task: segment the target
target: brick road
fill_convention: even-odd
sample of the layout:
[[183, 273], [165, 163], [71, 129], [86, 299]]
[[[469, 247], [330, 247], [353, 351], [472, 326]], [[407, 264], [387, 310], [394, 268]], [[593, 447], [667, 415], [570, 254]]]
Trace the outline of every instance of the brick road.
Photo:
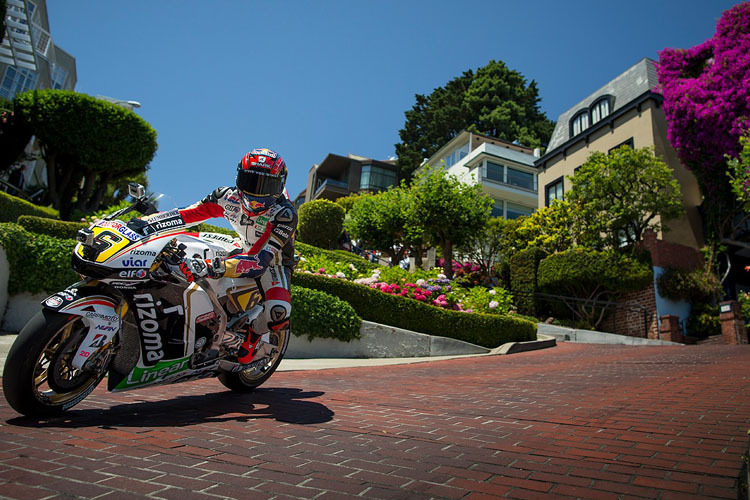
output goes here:
[[183, 500], [229, 498], [410, 498], [486, 499], [493, 498], [735, 498], [740, 459], [750, 426], [750, 346], [612, 346], [563, 343], [553, 348], [507, 356], [471, 358], [408, 365], [278, 373], [255, 395], [236, 395], [225, 391], [218, 381], [208, 380], [113, 395], [100, 388], [63, 418], [40, 422], [19, 418], [4, 404], [0, 412], [0, 496], [12, 498], [158, 498]]

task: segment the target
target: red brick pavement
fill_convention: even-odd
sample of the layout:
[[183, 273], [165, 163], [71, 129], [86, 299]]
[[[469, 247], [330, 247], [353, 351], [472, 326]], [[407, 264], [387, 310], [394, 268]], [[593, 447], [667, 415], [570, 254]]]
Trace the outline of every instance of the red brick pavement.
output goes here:
[[113, 395], [100, 388], [63, 418], [39, 422], [17, 417], [5, 404], [0, 409], [0, 497], [24, 499], [65, 498], [261, 499], [280, 498], [444, 498], [451, 499], [530, 498], [736, 498], [736, 480], [750, 422], [750, 346], [670, 346], [650, 347], [561, 344], [554, 348], [508, 356], [484, 357], [396, 366], [276, 373], [255, 395], [232, 395], [213, 379]]

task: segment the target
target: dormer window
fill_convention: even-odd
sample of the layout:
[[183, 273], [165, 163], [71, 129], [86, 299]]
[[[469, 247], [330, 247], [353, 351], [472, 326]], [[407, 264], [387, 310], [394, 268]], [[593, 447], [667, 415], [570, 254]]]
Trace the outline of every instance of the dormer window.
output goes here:
[[578, 114], [573, 118], [571, 122], [572, 130], [572, 136], [578, 135], [589, 126], [589, 121], [588, 110], [584, 110]]
[[603, 119], [609, 115], [610, 109], [609, 103], [609, 99], [605, 97], [594, 103], [591, 109], [591, 121], [592, 125]]

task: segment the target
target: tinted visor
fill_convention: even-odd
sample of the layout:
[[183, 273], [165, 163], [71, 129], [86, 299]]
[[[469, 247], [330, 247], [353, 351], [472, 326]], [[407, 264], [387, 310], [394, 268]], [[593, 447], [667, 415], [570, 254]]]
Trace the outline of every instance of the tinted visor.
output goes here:
[[253, 171], [240, 170], [237, 175], [236, 185], [238, 189], [250, 195], [262, 197], [265, 196], [278, 196], [282, 193], [284, 186], [284, 179], [281, 177]]

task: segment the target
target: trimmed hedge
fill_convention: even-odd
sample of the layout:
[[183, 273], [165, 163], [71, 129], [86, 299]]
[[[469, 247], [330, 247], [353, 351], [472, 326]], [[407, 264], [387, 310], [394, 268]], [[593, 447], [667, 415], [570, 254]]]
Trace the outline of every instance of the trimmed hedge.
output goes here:
[[333, 262], [342, 262], [346, 264], [353, 264], [358, 272], [368, 274], [375, 268], [382, 268], [382, 266], [372, 263], [360, 256], [343, 250], [328, 250], [304, 243], [299, 240], [295, 241], [295, 251], [304, 257], [317, 256], [322, 257]]
[[55, 219], [59, 219], [59, 215], [58, 211], [52, 208], [39, 206], [17, 197], [11, 195], [4, 192], [0, 192], [0, 222], [16, 222], [21, 215], [32, 215], [45, 218]]
[[325, 248], [336, 249], [338, 239], [342, 233], [345, 211], [343, 207], [329, 200], [323, 199], [318, 199], [302, 204], [298, 211], [298, 222], [297, 233], [298, 239], [312, 245]]
[[58, 291], [78, 281], [79, 277], [71, 268], [71, 255], [76, 242], [71, 239], [62, 239], [42, 234], [31, 233], [18, 224], [10, 223], [0, 223], [0, 245], [5, 249], [10, 268], [8, 291], [11, 295], [23, 292], [37, 293]]
[[537, 290], [537, 273], [540, 261], [546, 257], [546, 252], [536, 247], [532, 247], [515, 254], [510, 260], [510, 276], [511, 292], [515, 299], [515, 304], [519, 314], [531, 316], [535, 316], [536, 312], [536, 304], [534, 295]]
[[322, 291], [348, 302], [362, 319], [427, 334], [448, 337], [473, 343], [488, 348], [494, 348], [508, 342], [534, 340], [536, 336], [536, 323], [508, 316], [465, 313], [443, 309], [406, 298], [389, 295], [370, 288], [350, 282], [306, 273], [294, 273], [292, 280], [295, 285]]
[[23, 215], [18, 218], [17, 223], [28, 231], [34, 233], [47, 235], [63, 239], [75, 239], [78, 230], [89, 227], [88, 223], [71, 222], [58, 220], [29, 215]]
[[298, 286], [292, 286], [291, 300], [292, 310], [290, 321], [292, 333], [297, 336], [306, 335], [311, 342], [313, 338], [331, 338], [346, 342], [360, 338], [360, 331], [362, 320], [348, 303], [327, 293]]

